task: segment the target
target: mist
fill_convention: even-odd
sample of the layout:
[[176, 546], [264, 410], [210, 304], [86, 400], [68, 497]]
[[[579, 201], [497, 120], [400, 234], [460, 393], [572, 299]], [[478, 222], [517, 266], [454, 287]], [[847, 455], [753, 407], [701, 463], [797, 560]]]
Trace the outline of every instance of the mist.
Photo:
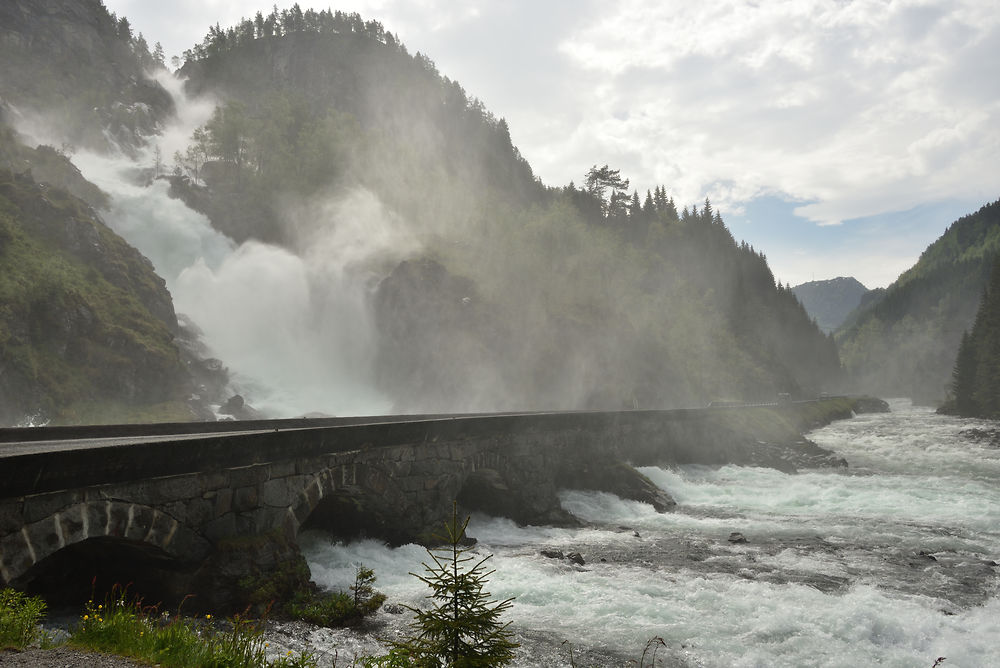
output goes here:
[[389, 213], [372, 192], [362, 189], [325, 193], [303, 202], [287, 201], [281, 213], [283, 226], [294, 231], [293, 249], [252, 240], [239, 244], [212, 227], [207, 217], [169, 195], [170, 185], [166, 179], [152, 179], [158, 157], [184, 148], [194, 128], [206, 122], [215, 102], [187, 99], [178, 80], [162, 74], [159, 78], [175, 98], [177, 118], [133, 158], [120, 151], [75, 153], [73, 160], [87, 178], [111, 195], [111, 209], [102, 214], [108, 225], [148, 257], [170, 291], [178, 314], [185, 316], [199, 329], [203, 344], [229, 369], [232, 393], [239, 393], [259, 412], [272, 418], [309, 414], [346, 415], [387, 413], [392, 403], [374, 386], [375, 336], [369, 297], [386, 265], [417, 249], [417, 243], [400, 218]]

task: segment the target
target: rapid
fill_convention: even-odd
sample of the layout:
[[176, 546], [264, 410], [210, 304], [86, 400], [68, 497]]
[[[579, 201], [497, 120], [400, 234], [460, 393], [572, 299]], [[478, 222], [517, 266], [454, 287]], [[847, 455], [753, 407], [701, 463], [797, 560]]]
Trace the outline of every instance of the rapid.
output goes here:
[[[996, 562], [1000, 560], [1000, 447], [969, 430], [996, 430], [989, 423], [948, 417], [897, 400], [890, 413], [862, 415], [811, 432], [810, 439], [848, 459], [849, 468], [808, 470], [793, 474], [747, 467], [646, 469], [642, 471], [679, 501], [675, 512], [660, 515], [647, 505], [596, 492], [563, 491], [562, 506], [587, 523], [583, 529], [520, 527], [507, 520], [473, 514], [469, 527], [479, 554], [493, 554], [489, 589], [495, 599], [516, 597], [509, 617], [521, 647], [517, 666], [636, 666], [651, 639], [645, 666], [656, 648], [657, 666], [932, 666], [939, 656], [947, 668], [1000, 666], [995, 646], [1000, 635], [1000, 602]], [[315, 581], [324, 587], [347, 590], [358, 562], [374, 569], [389, 603], [366, 632], [280, 628], [276, 648], [306, 648], [349, 662], [352, 657], [381, 650], [376, 637], [394, 638], [407, 632], [408, 614], [399, 605], [424, 606], [427, 589], [409, 572], [420, 573], [427, 554], [414, 544], [392, 549], [373, 539], [342, 543], [312, 531], [300, 536]], [[582, 566], [540, 555], [541, 549], [580, 553], [587, 562]]]

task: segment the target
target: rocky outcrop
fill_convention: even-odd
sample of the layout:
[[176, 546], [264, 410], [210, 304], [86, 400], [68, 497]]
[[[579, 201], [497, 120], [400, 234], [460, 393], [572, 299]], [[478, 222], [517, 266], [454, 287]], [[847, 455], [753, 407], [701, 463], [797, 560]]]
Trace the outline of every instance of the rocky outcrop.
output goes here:
[[62, 189], [79, 198], [95, 209], [106, 209], [109, 205], [109, 196], [95, 185], [85, 179], [79, 170], [62, 151], [50, 146], [42, 145], [35, 148], [29, 148], [15, 131], [6, 125], [9, 121], [5, 116], [4, 110], [0, 104], [0, 168], [7, 169], [16, 174], [31, 173], [36, 182]]
[[610, 459], [606, 457], [579, 457], [569, 461], [557, 480], [558, 486], [571, 489], [586, 489], [609, 492], [623, 498], [648, 503], [660, 512], [672, 510], [677, 503], [663, 490], [625, 461]]
[[448, 411], [474, 410], [480, 401], [503, 402], [496, 399], [506, 391], [508, 370], [502, 369], [500, 343], [513, 337], [503, 323], [496, 320], [471, 280], [451, 273], [437, 261], [430, 259], [415, 259], [402, 262], [381, 282], [375, 295], [374, 310], [378, 336], [377, 381], [396, 401], [400, 412], [417, 411], [421, 412]]
[[663, 380], [669, 375], [659, 350], [646, 344], [632, 324], [592, 305], [579, 305], [563, 313], [542, 309], [528, 297], [513, 310], [501, 301], [491, 301], [470, 278], [458, 274], [431, 257], [403, 260], [379, 285], [374, 296], [374, 312], [378, 335], [376, 378], [381, 390], [394, 399], [396, 412], [450, 412], [457, 411], [609, 409], [669, 403]]
[[252, 239], [275, 244], [289, 244], [292, 240], [284, 226], [282, 217], [272, 210], [272, 204], [260, 192], [236, 186], [222, 162], [210, 162], [203, 165], [201, 175], [204, 185], [193, 183], [188, 176], [173, 176], [165, 177], [170, 183], [168, 194], [172, 197], [180, 200], [193, 210], [203, 214], [209, 219], [213, 227], [238, 243]]
[[146, 76], [128, 21], [114, 20], [100, 0], [5, 0], [0, 6], [0, 71], [0, 95], [24, 114], [37, 114], [45, 121], [59, 127], [71, 144], [98, 149], [108, 149], [108, 138], [125, 150], [144, 143], [143, 137], [151, 135], [173, 111], [172, 98], [158, 83]]
[[874, 397], [865, 396], [859, 397], [853, 399], [852, 407], [855, 413], [859, 414], [870, 413], [885, 413], [890, 412], [890, 406], [885, 400]]

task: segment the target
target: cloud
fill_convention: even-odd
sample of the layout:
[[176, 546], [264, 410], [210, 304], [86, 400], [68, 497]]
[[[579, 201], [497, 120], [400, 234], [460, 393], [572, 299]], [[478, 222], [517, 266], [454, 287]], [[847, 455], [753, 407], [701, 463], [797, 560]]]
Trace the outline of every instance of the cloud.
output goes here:
[[[665, 182], [685, 202], [716, 195], [722, 208], [739, 205], [739, 200], [774, 192], [813, 202], [797, 212], [819, 224], [836, 224], [846, 219], [909, 208], [931, 197], [977, 197], [996, 187], [987, 165], [998, 146], [1000, 17], [975, 3], [879, 2], [830, 3], [823, 1], [654, 4], [633, 0], [606, 7], [606, 12], [563, 40], [561, 48], [581, 70], [598, 75], [601, 83], [591, 92], [587, 113], [571, 136], [581, 137], [638, 180]], [[713, 193], [713, 183], [736, 184]]]

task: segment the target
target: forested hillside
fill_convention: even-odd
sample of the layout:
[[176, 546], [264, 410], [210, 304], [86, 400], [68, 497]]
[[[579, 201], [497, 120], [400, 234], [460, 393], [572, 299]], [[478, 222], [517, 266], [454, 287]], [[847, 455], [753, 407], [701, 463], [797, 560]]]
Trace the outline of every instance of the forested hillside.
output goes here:
[[1000, 418], [1000, 262], [995, 262], [989, 283], [984, 292], [971, 330], [963, 333], [952, 374], [951, 395], [941, 411], [967, 417]]
[[679, 210], [665, 187], [657, 186], [642, 194], [611, 166], [581, 167], [581, 186], [543, 187], [512, 143], [509, 128], [422, 55], [410, 55], [399, 39], [377, 23], [338, 13], [292, 10], [257, 16], [229, 29], [213, 28], [181, 68], [191, 94], [218, 94], [223, 99], [212, 119], [193, 135], [189, 149], [177, 158], [185, 174], [174, 182], [174, 191], [235, 239], [259, 238], [303, 250], [302, 230], [286, 221], [289, 202], [308, 202], [360, 187], [372, 192], [406, 221], [420, 249], [387, 273], [372, 296], [379, 343], [375, 368], [379, 385], [401, 411], [491, 408], [660, 406], [699, 403], [718, 398], [771, 399], [779, 392], [812, 393], [836, 376], [839, 365], [833, 341], [818, 331], [787, 286], [777, 286], [762, 253], [735, 241], [709, 202]]
[[926, 249], [916, 264], [901, 276], [877, 299], [865, 305], [849, 319], [849, 326], [837, 333], [844, 365], [853, 387], [885, 396], [909, 396], [926, 403], [940, 403], [946, 395], [957, 350], [964, 332], [970, 328], [991, 269], [1000, 251], [1000, 202], [994, 202], [952, 223], [943, 235]]

